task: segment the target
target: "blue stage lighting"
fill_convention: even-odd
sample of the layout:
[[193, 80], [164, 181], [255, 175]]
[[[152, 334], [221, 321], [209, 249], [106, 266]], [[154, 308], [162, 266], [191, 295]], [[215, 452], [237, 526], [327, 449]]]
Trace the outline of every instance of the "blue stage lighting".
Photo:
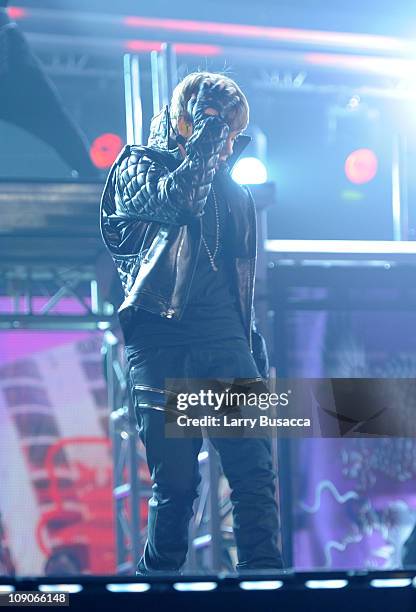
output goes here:
[[236, 163], [232, 172], [232, 176], [235, 181], [241, 184], [261, 184], [267, 182], [267, 171], [266, 167], [262, 161], [255, 157], [243, 157]]

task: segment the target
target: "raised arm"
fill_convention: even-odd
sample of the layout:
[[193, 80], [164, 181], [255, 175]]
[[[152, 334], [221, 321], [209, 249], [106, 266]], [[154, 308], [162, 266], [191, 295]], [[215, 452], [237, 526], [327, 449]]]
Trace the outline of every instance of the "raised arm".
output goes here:
[[188, 224], [190, 220], [203, 214], [203, 210], [209, 193], [221, 152], [227, 139], [229, 127], [224, 118], [235, 102], [221, 87], [203, 82], [197, 95], [191, 98], [188, 105], [187, 117], [193, 128], [192, 135], [188, 141], [180, 137], [184, 146], [180, 146], [185, 156], [180, 166], [171, 172], [160, 160], [154, 159], [150, 150], [147, 155], [132, 154], [122, 161], [116, 178], [116, 191], [120, 206], [124, 213], [144, 221], [155, 221], [180, 225]]
[[201, 215], [213, 180], [218, 159], [229, 131], [227, 124], [218, 116], [206, 116], [197, 125], [193, 135], [185, 145], [186, 157], [177, 169], [170, 171], [161, 161], [151, 157], [151, 152], [147, 155], [140, 155], [133, 153], [122, 161], [116, 174], [116, 193], [118, 207], [123, 213], [140, 220], [182, 225], [187, 224], [193, 218]]

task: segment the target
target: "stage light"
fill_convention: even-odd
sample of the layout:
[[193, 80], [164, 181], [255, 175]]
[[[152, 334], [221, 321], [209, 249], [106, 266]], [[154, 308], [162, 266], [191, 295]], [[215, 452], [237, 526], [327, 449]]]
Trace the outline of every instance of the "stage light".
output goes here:
[[173, 45], [175, 52], [179, 55], [197, 55], [206, 57], [207, 56], [216, 56], [220, 55], [224, 52], [223, 47], [216, 45], [205, 44], [187, 43], [177, 43]]
[[109, 133], [104, 133], [97, 137], [93, 142], [90, 148], [90, 154], [92, 161], [97, 168], [102, 169], [107, 169], [112, 165], [123, 146], [123, 141], [117, 134]]
[[385, 579], [374, 579], [370, 581], [370, 586], [377, 588], [402, 588], [410, 586], [412, 584], [412, 580], [409, 578], [389, 578]]
[[353, 184], [362, 184], [370, 182], [376, 175], [378, 166], [378, 160], [376, 154], [371, 149], [365, 148], [361, 148], [350, 153], [346, 159], [344, 169], [347, 177]]
[[357, 110], [360, 104], [361, 100], [359, 95], [353, 95], [350, 99], [347, 104], [347, 110], [352, 111], [353, 111]]
[[[223, 48], [217, 45], [190, 43], [173, 43], [173, 50], [179, 55], [210, 56], [216, 56], [223, 53]], [[163, 43], [160, 41], [134, 40], [127, 40], [124, 46], [127, 50], [137, 53], [141, 53], [155, 51], [161, 51]]]
[[[367, 34], [344, 32], [263, 26], [229, 23], [166, 18], [159, 18], [133, 15], [120, 18], [122, 24], [128, 27], [161, 31], [183, 32], [204, 35], [217, 35], [229, 37], [241, 38], [275, 41], [311, 46], [311, 47], [320, 46], [353, 49], [368, 52], [368, 50], [407, 53], [414, 51], [414, 40], [396, 37]], [[308, 53], [311, 57], [316, 56], [317, 63], [322, 59], [323, 53]], [[355, 60], [355, 56], [344, 55], [341, 57]], [[390, 58], [366, 58], [370, 59], [389, 60]], [[329, 58], [333, 57], [328, 53]]]
[[240, 184], [261, 184], [267, 182], [267, 170], [264, 164], [260, 159], [253, 157], [242, 157], [235, 165], [232, 174], [233, 179]]
[[252, 580], [248, 581], [242, 581], [239, 585], [241, 589], [246, 590], [275, 590], [280, 588], [283, 586], [283, 582], [279, 580], [269, 580], [265, 581]]
[[268, 239], [264, 241], [264, 247], [266, 251], [280, 253], [311, 253], [320, 254], [324, 253], [329, 254], [335, 253], [342, 254], [397, 255], [416, 254], [416, 241], [397, 241], [355, 240], [314, 240]]
[[57, 592], [68, 593], [80, 593], [83, 589], [82, 585], [78, 584], [38, 584], [38, 590], [45, 593], [53, 593]]
[[124, 45], [127, 50], [137, 53], [145, 52], [158, 51], [160, 52], [162, 48], [162, 43], [158, 41], [134, 40], [127, 40]]
[[133, 592], [135, 593], [148, 591], [151, 587], [149, 583], [110, 583], [106, 585], [106, 589], [111, 592], [116, 593]]
[[336, 579], [332, 580], [309, 580], [305, 582], [305, 586], [310, 589], [336, 589], [345, 588], [348, 584], [348, 580], [340, 579]]
[[6, 10], [11, 20], [18, 20], [23, 18], [27, 15], [27, 11], [24, 8], [15, 6], [11, 6], [6, 9]]
[[178, 582], [173, 584], [173, 588], [178, 591], [184, 592], [195, 591], [209, 591], [214, 590], [218, 587], [216, 582], [212, 582], [206, 581], [208, 582]]

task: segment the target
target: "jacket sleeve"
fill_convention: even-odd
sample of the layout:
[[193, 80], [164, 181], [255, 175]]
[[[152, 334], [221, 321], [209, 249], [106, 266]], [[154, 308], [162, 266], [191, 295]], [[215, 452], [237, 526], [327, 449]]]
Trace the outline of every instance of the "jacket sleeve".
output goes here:
[[215, 167], [228, 134], [229, 127], [216, 116], [209, 116], [186, 144], [186, 157], [179, 167], [170, 172], [167, 167], [145, 155], [131, 154], [124, 159], [117, 170], [115, 182], [116, 199], [119, 209], [123, 214], [142, 221], [152, 221], [177, 225], [186, 225], [192, 218], [202, 215], [215, 173]]
[[253, 357], [259, 370], [261, 376], [265, 379], [269, 379], [269, 360], [267, 346], [264, 338], [257, 328], [255, 318], [255, 311], [253, 306], [252, 311], [252, 327], [251, 331], [252, 343], [252, 351]]

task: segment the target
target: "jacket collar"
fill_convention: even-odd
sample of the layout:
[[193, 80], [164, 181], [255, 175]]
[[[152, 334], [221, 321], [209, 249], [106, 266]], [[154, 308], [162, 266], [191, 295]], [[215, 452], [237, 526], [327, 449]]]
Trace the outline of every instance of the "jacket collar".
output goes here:
[[170, 150], [171, 139], [169, 137], [171, 126], [168, 106], [165, 106], [161, 111], [152, 118], [150, 126], [150, 131], [147, 145], [150, 147], [168, 151]]
[[[150, 131], [148, 141], [148, 147], [154, 148], [172, 153], [176, 158], [178, 152], [175, 141], [170, 137], [171, 129], [171, 125], [169, 111], [167, 104], [161, 111], [152, 118], [150, 127]], [[234, 142], [233, 153], [227, 161], [227, 165], [229, 172], [231, 170], [242, 153], [251, 141], [251, 137], [244, 135], [239, 135]]]
[[243, 152], [251, 141], [251, 137], [243, 134], [238, 136], [235, 140], [233, 148], [233, 152], [227, 161], [227, 165], [230, 171], [231, 171], [233, 167]]

